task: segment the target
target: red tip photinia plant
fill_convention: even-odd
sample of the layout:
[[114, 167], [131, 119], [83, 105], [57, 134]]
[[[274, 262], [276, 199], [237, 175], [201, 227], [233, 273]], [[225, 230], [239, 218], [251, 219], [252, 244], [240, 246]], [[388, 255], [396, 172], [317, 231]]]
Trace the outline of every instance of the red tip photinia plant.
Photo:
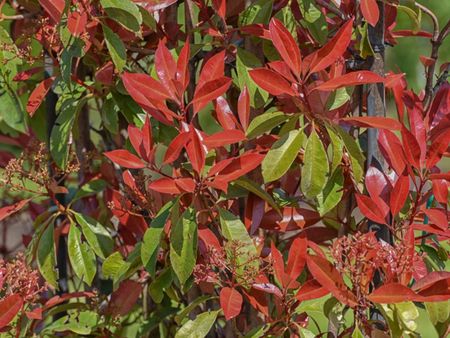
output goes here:
[[[447, 80], [449, 64], [438, 60], [439, 50], [450, 30], [449, 22], [442, 27], [433, 12], [417, 1], [339, 0], [177, 0], [45, 0], [0, 2], [0, 98], [1, 184], [5, 203], [0, 212], [5, 233], [15, 227], [11, 222], [32, 222], [31, 232], [22, 233], [23, 252], [11, 261], [0, 261], [0, 329], [18, 337], [73, 335], [108, 337], [364, 337], [397, 337], [424, 334], [416, 323], [424, 313], [440, 337], [449, 333], [450, 294], [448, 196], [450, 176], [442, 159], [450, 153], [450, 86]], [[432, 54], [420, 58], [425, 70], [425, 88], [416, 92], [409, 88], [405, 75], [384, 67], [384, 48], [407, 38], [430, 39]], [[400, 11], [411, 17], [411, 30], [395, 28]], [[432, 32], [422, 27], [422, 18], [431, 18]], [[2, 243], [2, 254], [11, 255], [9, 243]]]

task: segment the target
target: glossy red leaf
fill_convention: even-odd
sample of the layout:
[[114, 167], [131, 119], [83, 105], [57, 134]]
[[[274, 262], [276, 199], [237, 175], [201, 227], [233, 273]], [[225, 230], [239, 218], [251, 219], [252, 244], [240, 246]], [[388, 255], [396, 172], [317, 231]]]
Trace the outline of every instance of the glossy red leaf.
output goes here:
[[371, 302], [382, 304], [391, 304], [417, 300], [420, 298], [414, 291], [407, 287], [401, 284], [397, 283], [392, 283], [383, 285], [372, 292], [368, 297]]
[[288, 260], [287, 263], [286, 272], [291, 278], [291, 279], [295, 280], [299, 277], [303, 270], [306, 263], [306, 258], [308, 242], [306, 236], [300, 236], [293, 241], [289, 250]]
[[13, 294], [6, 297], [0, 301], [0, 329], [8, 325], [14, 318], [22, 308], [23, 304], [23, 300], [21, 296], [17, 294]]
[[182, 132], [173, 139], [166, 151], [164, 159], [164, 163], [170, 163], [174, 161], [179, 157], [182, 150], [186, 145], [190, 139], [190, 134], [187, 132]]
[[342, 118], [341, 121], [357, 126], [365, 128], [375, 128], [379, 129], [398, 130], [402, 129], [402, 124], [395, 119], [384, 117], [375, 117], [364, 116], [360, 117], [352, 117]]
[[146, 117], [142, 130], [142, 143], [143, 151], [141, 150], [143, 156], [142, 157], [148, 161], [149, 163], [151, 159], [151, 151], [153, 147], [152, 128], [152, 127], [149, 116], [147, 114]]
[[222, 147], [231, 144], [235, 143], [240, 142], [245, 139], [245, 135], [242, 131], [238, 130], [224, 130], [226, 131], [219, 132], [211, 136], [207, 137], [204, 139], [204, 143], [208, 148], [213, 149], [211, 148]]
[[282, 22], [275, 18], [270, 21], [269, 30], [272, 41], [275, 47], [279, 53], [282, 58], [290, 68], [294, 74], [299, 75], [301, 71], [301, 55], [297, 43], [288, 30], [284, 26]]
[[251, 77], [255, 82], [259, 86], [266, 91], [275, 96], [285, 94], [295, 96], [296, 94], [289, 84], [290, 83], [277, 73], [273, 71], [268, 69], [261, 68], [259, 69], [255, 69], [250, 71], [249, 73]]
[[54, 296], [47, 301], [44, 305], [44, 310], [46, 310], [50, 308], [60, 304], [70, 299], [77, 298], [87, 297], [88, 298], [95, 296], [95, 294], [91, 292], [85, 291], [82, 291], [78, 292], [66, 293], [62, 295], [58, 295]]
[[375, 27], [379, 19], [380, 12], [378, 7], [377, 0], [361, 0], [360, 5], [360, 7], [362, 14], [364, 18], [371, 26]]
[[346, 74], [332, 79], [317, 86], [313, 88], [313, 90], [332, 91], [343, 87], [374, 83], [380, 83], [384, 82], [384, 78], [375, 73], [368, 71], [362, 70], [364, 71], [357, 71]]
[[432, 180], [432, 188], [435, 199], [440, 203], [445, 204], [447, 203], [448, 195], [449, 182], [443, 179], [435, 179], [437, 180]]
[[307, 265], [309, 270], [314, 278], [325, 288], [332, 293], [334, 297], [343, 303], [348, 305], [352, 307], [356, 306], [356, 298], [350, 291], [345, 284], [340, 274], [328, 260], [319, 256], [307, 255]]
[[39, 0], [40, 5], [43, 7], [45, 11], [49, 16], [55, 23], [59, 23], [61, 19], [62, 14], [65, 8], [65, 1], [63, 0]]
[[214, 100], [225, 93], [231, 85], [232, 81], [230, 78], [222, 77], [217, 79], [207, 82], [200, 86], [196, 88], [193, 100], [190, 104], [193, 104], [194, 113], [196, 113], [206, 106], [210, 101]]
[[138, 127], [131, 125], [129, 125], [127, 129], [129, 138], [129, 140], [135, 151], [142, 155], [140, 151], [141, 146], [142, 142], [142, 136], [143, 138], [142, 132]]
[[249, 123], [250, 115], [250, 98], [247, 86], [245, 86], [240, 94], [238, 101], [238, 114], [240, 122], [244, 130], [248, 130], [247, 129]]
[[434, 208], [430, 208], [432, 209], [423, 209], [423, 211], [429, 218], [431, 222], [443, 230], [447, 230], [449, 226], [449, 221], [446, 210], [442, 209]]
[[403, 148], [404, 150], [405, 156], [409, 163], [416, 168], [419, 169], [421, 168], [421, 150], [419, 145], [416, 139], [412, 133], [407, 129], [404, 126], [401, 131]]
[[[177, 66], [174, 59], [173, 59], [172, 55], [162, 40], [159, 41], [158, 47], [155, 53], [155, 66], [158, 77], [169, 93], [175, 91], [175, 88], [172, 82], [176, 75]], [[170, 96], [174, 97], [173, 95]]]
[[180, 84], [181, 84], [183, 92], [187, 88], [190, 79], [189, 74], [189, 69], [190, 49], [190, 45], [189, 41], [186, 41], [183, 47], [180, 52], [177, 62], [176, 79]]
[[243, 298], [241, 294], [234, 288], [225, 287], [220, 290], [220, 304], [225, 316], [225, 320], [229, 320], [239, 315], [243, 302]]
[[310, 73], [314, 73], [325, 69], [337, 61], [345, 52], [351, 40], [353, 24], [354, 18], [346, 22], [329, 42], [316, 52], [316, 57], [315, 55], [310, 68]]
[[283, 296], [282, 293], [278, 287], [273, 284], [269, 283], [254, 283], [256, 284], [252, 284], [252, 288], [263, 292], [275, 295], [275, 296], [280, 298]]
[[208, 151], [206, 147], [203, 143], [203, 138], [200, 133], [196, 128], [192, 128], [190, 132], [190, 141], [186, 147], [187, 154], [194, 170], [200, 174], [202, 171], [205, 164], [206, 155]]
[[135, 281], [130, 280], [126, 280], [122, 282], [117, 290], [112, 293], [111, 299], [108, 305], [108, 313], [114, 316], [123, 316], [130, 312], [136, 303], [140, 296], [143, 288], [142, 284]]
[[201, 70], [197, 87], [201, 87], [206, 83], [216, 79], [222, 78], [224, 75], [224, 71], [225, 49], [220, 52], [215, 54], [206, 61]]
[[238, 123], [227, 101], [221, 96], [215, 100], [215, 109], [218, 122], [219, 122], [223, 129], [228, 130], [233, 130], [237, 128], [238, 127]]
[[417, 292], [424, 290], [431, 287], [437, 282], [444, 280], [450, 279], [450, 272], [444, 271], [434, 271], [430, 272], [424, 277], [416, 281], [412, 287], [413, 290]]
[[1, 208], [0, 209], [0, 221], [1, 221], [13, 214], [19, 211], [26, 205], [30, 202], [31, 199], [25, 199], [11, 205], [5, 206]]
[[68, 19], [67, 26], [69, 30], [73, 36], [78, 37], [85, 31], [87, 23], [88, 17], [87, 13], [84, 11], [80, 12], [76, 11], [70, 13]]
[[429, 170], [438, 163], [441, 159], [448, 148], [450, 143], [450, 131], [448, 128], [447, 131], [443, 133], [434, 139], [431, 145], [428, 150], [426, 158], [426, 165]]
[[356, 198], [357, 204], [360, 210], [364, 216], [373, 221], [379, 224], [385, 224], [386, 222], [383, 213], [375, 202], [369, 197], [364, 195], [358, 194], [356, 194]]
[[396, 135], [388, 130], [383, 130], [382, 128], [379, 132], [378, 142], [380, 149], [389, 165], [399, 176], [402, 175], [406, 165], [403, 153], [403, 149], [402, 145]]
[[213, 0], [212, 2], [217, 13], [222, 19], [225, 19], [226, 13], [226, 0]]
[[271, 252], [272, 264], [274, 271], [275, 276], [276, 278], [283, 288], [286, 286], [285, 281], [285, 277], [284, 262], [283, 257], [280, 252], [276, 247], [274, 243], [272, 241], [271, 246]]
[[179, 194], [182, 192], [180, 188], [176, 183], [174, 179], [165, 177], [152, 182], [148, 185], [149, 189], [162, 193], [171, 194], [175, 194], [173, 195]]
[[309, 280], [303, 285], [301, 287], [298, 291], [296, 295], [297, 300], [302, 301], [303, 301], [320, 298], [328, 294], [330, 291], [317, 282], [315, 279], [310, 279], [312, 280]]
[[110, 159], [113, 162], [117, 164], [122, 167], [130, 169], [140, 169], [145, 167], [146, 166], [144, 162], [139, 158], [135, 155], [126, 150], [122, 149], [117, 149], [119, 150], [115, 150], [108, 152], [104, 153], [104, 155]]
[[398, 214], [403, 207], [409, 195], [409, 188], [410, 184], [408, 175], [401, 175], [397, 180], [393, 188], [392, 192], [390, 196], [390, 207], [391, 211], [394, 216]]
[[27, 113], [32, 117], [42, 103], [45, 97], [49, 91], [55, 79], [55, 77], [51, 77], [44, 80], [38, 84], [31, 94], [28, 100], [28, 102], [26, 108]]

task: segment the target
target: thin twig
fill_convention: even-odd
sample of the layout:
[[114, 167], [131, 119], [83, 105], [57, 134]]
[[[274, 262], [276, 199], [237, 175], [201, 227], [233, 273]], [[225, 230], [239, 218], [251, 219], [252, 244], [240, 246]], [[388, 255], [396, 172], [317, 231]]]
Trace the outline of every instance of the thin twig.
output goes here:
[[340, 9], [335, 7], [328, 3], [323, 0], [316, 0], [316, 3], [321, 6], [325, 8], [340, 18], [340, 19], [345, 20], [346, 18], [346, 16]]

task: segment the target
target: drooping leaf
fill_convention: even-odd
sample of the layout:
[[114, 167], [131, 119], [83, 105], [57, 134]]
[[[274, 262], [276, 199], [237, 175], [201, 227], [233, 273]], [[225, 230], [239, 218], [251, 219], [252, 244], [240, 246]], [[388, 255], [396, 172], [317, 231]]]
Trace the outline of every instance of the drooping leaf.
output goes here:
[[0, 221], [2, 221], [6, 218], [15, 213], [19, 211], [26, 205], [30, 202], [30, 199], [25, 199], [11, 205], [5, 206], [1, 208], [0, 209]]
[[197, 227], [194, 210], [190, 208], [185, 211], [176, 224], [172, 226], [170, 238], [170, 257], [172, 268], [182, 285], [186, 282], [192, 273], [196, 262], [197, 254]]
[[103, 30], [107, 47], [110, 53], [111, 58], [113, 62], [117, 69], [121, 72], [125, 66], [127, 56], [125, 47], [120, 37], [107, 26], [103, 24]]
[[54, 238], [54, 227], [53, 223], [50, 223], [42, 234], [42, 235], [39, 241], [37, 252], [37, 259], [38, 267], [40, 272], [47, 282], [47, 283], [55, 288], [57, 287], [57, 280], [58, 278], [56, 270], [56, 262]]
[[361, 0], [360, 7], [362, 14], [364, 18], [368, 23], [374, 27], [375, 27], [378, 21], [379, 21], [379, 17], [380, 15], [378, 5], [376, 0]]
[[235, 317], [240, 313], [243, 301], [242, 295], [234, 288], [225, 287], [220, 290], [220, 304], [224, 313], [226, 320], [229, 320]]
[[302, 130], [293, 130], [282, 137], [276, 142], [275, 142], [270, 150], [267, 154], [262, 163], [262, 173], [265, 183], [274, 181], [283, 176], [288, 170], [297, 156], [302, 144], [304, 135]]
[[78, 277], [89, 285], [91, 285], [96, 272], [96, 262], [94, 253], [90, 247], [87, 243], [81, 241], [81, 233], [74, 223], [71, 223], [68, 238], [68, 250], [69, 258], [73, 270]]
[[131, 31], [138, 32], [142, 23], [142, 16], [137, 5], [130, 0], [99, 0], [102, 6], [110, 18], [116, 21]]
[[389, 304], [398, 303], [417, 300], [420, 298], [416, 293], [409, 288], [401, 284], [395, 283], [389, 283], [381, 286], [372, 292], [368, 297], [369, 300], [375, 303]]

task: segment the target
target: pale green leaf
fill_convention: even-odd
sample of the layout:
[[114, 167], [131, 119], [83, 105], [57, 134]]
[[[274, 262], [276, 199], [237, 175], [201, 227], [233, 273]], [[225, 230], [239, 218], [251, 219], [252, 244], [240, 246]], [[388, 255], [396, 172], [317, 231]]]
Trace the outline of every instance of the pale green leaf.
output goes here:
[[122, 25], [131, 31], [136, 32], [140, 32], [140, 27], [143, 21], [141, 13], [137, 5], [130, 0], [100, 0], [102, 6], [105, 10], [109, 17]]
[[81, 241], [81, 233], [74, 223], [71, 223], [68, 238], [68, 249], [69, 259], [71, 263], [72, 268], [76, 275], [90, 286], [96, 273], [96, 262], [94, 253], [87, 243]]
[[40, 238], [37, 250], [37, 261], [39, 270], [42, 276], [43, 276], [47, 283], [56, 288], [58, 283], [57, 282], [58, 278], [56, 268], [56, 261], [54, 241], [54, 227], [53, 223], [50, 223], [45, 230]]
[[185, 323], [177, 332], [174, 338], [204, 338], [208, 334], [215, 322], [218, 314], [220, 310], [216, 311], [206, 312], [199, 315], [194, 320], [190, 320]]
[[106, 44], [113, 62], [118, 70], [121, 72], [125, 66], [126, 62], [126, 50], [124, 45], [119, 36], [115, 33], [107, 26], [103, 24], [103, 30], [105, 37]]
[[276, 111], [274, 112], [268, 112], [261, 115], [256, 116], [250, 123], [246, 132], [247, 139], [251, 139], [263, 134], [271, 130], [285, 121], [289, 118], [289, 115], [284, 114], [283, 112]]

